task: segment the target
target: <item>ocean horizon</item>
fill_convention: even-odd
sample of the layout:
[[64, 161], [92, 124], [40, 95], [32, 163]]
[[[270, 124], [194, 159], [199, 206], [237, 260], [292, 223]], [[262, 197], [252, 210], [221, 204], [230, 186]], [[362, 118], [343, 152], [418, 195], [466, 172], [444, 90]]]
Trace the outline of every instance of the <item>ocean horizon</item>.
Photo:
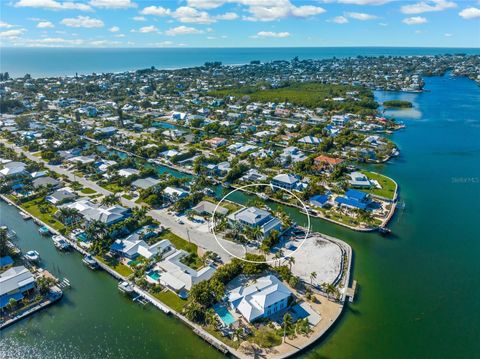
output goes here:
[[373, 47], [221, 47], [177, 48], [50, 48], [24, 48], [4, 47], [0, 48], [0, 71], [9, 73], [11, 77], [21, 77], [28, 73], [33, 77], [75, 76], [75, 74], [108, 73], [128, 71], [152, 67], [159, 69], [174, 69], [198, 66], [210, 61], [219, 61], [226, 65], [240, 65], [248, 63], [253, 60], [264, 62], [279, 60], [290, 60], [297, 56], [300, 60], [311, 59], [324, 59], [336, 57], [341, 58], [363, 56], [412, 56], [454, 54], [480, 54], [480, 48], [424, 47]]

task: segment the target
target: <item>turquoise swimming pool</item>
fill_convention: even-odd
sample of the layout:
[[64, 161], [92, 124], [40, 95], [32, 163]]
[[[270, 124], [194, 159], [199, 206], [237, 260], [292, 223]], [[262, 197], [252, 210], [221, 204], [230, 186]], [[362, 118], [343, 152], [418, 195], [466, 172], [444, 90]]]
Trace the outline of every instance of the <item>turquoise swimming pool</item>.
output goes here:
[[235, 319], [226, 307], [222, 305], [215, 305], [214, 308], [215, 311], [218, 315], [222, 321], [226, 326], [228, 326], [232, 324], [236, 321]]
[[160, 277], [160, 276], [157, 272], [153, 271], [151, 271], [146, 274], [152, 279], [156, 281], [158, 281]]
[[76, 237], [79, 239], [79, 240], [83, 242], [87, 242], [88, 241], [87, 234], [84, 232], [79, 233]]

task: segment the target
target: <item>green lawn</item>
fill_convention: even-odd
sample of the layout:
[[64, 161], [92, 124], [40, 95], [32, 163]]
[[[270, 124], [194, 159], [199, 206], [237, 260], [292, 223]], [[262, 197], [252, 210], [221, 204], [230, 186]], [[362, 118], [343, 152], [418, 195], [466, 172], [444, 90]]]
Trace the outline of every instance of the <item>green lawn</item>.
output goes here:
[[100, 256], [95, 257], [103, 263], [107, 265], [121, 275], [125, 277], [127, 277], [133, 274], [133, 270], [129, 267], [117, 261], [113, 262], [114, 261], [109, 261], [104, 258]]
[[87, 187], [82, 189], [81, 188], [81, 193], [86, 194], [93, 194], [97, 192], [92, 189]]
[[[39, 219], [52, 227], [57, 230], [64, 228], [64, 225], [53, 217], [57, 210], [57, 208], [47, 202], [42, 198], [37, 199], [33, 200], [21, 204], [22, 208], [33, 216]], [[43, 209], [41, 212], [41, 207]]]
[[364, 189], [365, 192], [389, 199], [394, 199], [395, 190], [396, 186], [394, 181], [388, 177], [375, 173], [367, 171], [360, 171], [364, 174], [370, 179], [376, 180], [381, 185], [382, 189], [374, 188], [368, 189]]
[[167, 239], [178, 249], [182, 249], [188, 252], [193, 253], [197, 253], [197, 245], [189, 242], [176, 235], [170, 231], [166, 230], [160, 235], [160, 239]]
[[124, 188], [115, 183], [109, 183], [105, 184], [102, 184], [101, 186], [109, 191], [114, 192], [114, 193], [121, 192], [125, 190]]
[[236, 349], [238, 349], [242, 340], [238, 341], [240, 340], [235, 341], [227, 337], [222, 336], [220, 332], [214, 328], [210, 326], [204, 326], [203, 329], [205, 330], [213, 336], [227, 345]]
[[265, 325], [254, 331], [252, 341], [257, 344], [263, 348], [270, 348], [281, 344], [283, 338], [278, 334], [276, 330]]
[[170, 290], [166, 290], [159, 293], [152, 294], [152, 295], [171, 308], [176, 311], [180, 313], [181, 313], [183, 308], [187, 303], [187, 301], [182, 299], [176, 294]]

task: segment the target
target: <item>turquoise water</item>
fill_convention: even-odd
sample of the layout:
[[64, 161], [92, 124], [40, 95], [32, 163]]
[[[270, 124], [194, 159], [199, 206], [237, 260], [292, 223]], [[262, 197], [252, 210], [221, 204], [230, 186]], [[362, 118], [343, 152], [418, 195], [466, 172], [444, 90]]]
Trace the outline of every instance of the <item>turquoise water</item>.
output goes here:
[[35, 77], [48, 76], [59, 76], [91, 73], [116, 72], [153, 67], [165, 69], [196, 66], [201, 65], [208, 61], [220, 61], [225, 64], [241, 64], [248, 63], [252, 60], [268, 61], [277, 60], [290, 60], [297, 56], [301, 59], [318, 59], [336, 57], [396, 55], [430, 55], [450, 53], [480, 54], [480, 49], [453, 48], [422, 48], [368, 47], [324, 47], [322, 48], [125, 48], [94, 49], [83, 48], [0, 48], [0, 67], [2, 72], [8, 71], [12, 77], [22, 76], [28, 73]]
[[174, 129], [178, 127], [176, 125], [165, 122], [164, 122], [159, 121], [157, 122], [152, 123], [152, 126], [155, 127], [169, 129]]
[[157, 272], [153, 271], [151, 271], [147, 273], [148, 276], [154, 280], [157, 281], [159, 280], [160, 276]]
[[236, 321], [235, 319], [226, 307], [222, 305], [215, 305], [214, 308], [215, 312], [218, 314], [222, 321], [226, 326], [228, 326], [232, 324]]

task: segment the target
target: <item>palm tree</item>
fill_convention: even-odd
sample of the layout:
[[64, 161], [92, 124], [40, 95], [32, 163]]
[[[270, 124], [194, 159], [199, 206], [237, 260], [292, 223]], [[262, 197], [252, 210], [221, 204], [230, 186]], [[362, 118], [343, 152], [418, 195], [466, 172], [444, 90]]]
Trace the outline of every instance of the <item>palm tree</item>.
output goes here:
[[106, 196], [102, 199], [101, 204], [105, 206], [115, 205], [120, 203], [120, 201], [119, 197], [115, 194], [111, 194]]
[[287, 262], [289, 266], [290, 271], [291, 271], [292, 265], [295, 264], [295, 258], [291, 256], [290, 255], [287, 259]]
[[317, 273], [315, 272], [311, 272], [310, 275], [311, 284], [313, 287], [313, 280], [317, 278]]
[[292, 316], [288, 312], [284, 315], [283, 320], [284, 333], [283, 336], [283, 342], [285, 342], [286, 332], [287, 332], [287, 328], [290, 328], [292, 324]]
[[252, 235], [255, 240], [259, 240], [263, 234], [263, 233], [260, 227], [258, 226], [254, 227], [253, 227], [252, 231]]
[[339, 292], [335, 285], [334, 285], [331, 283], [323, 283], [322, 287], [323, 287], [329, 299], [332, 294], [335, 298], [336, 299], [338, 299]]

